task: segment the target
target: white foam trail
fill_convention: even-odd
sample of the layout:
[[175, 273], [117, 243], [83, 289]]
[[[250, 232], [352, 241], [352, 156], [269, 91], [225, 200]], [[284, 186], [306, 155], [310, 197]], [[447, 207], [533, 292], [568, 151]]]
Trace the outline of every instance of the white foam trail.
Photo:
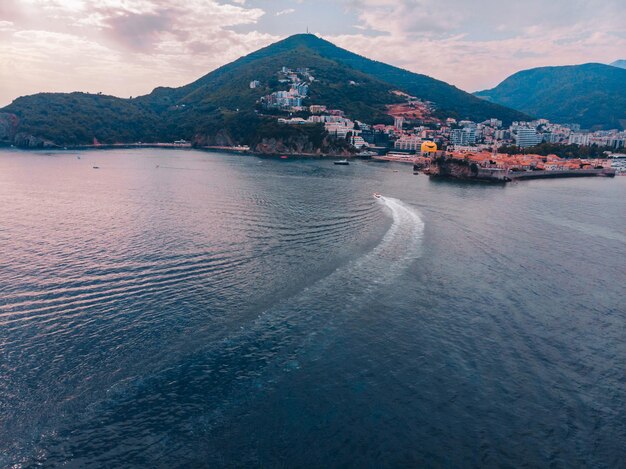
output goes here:
[[[320, 356], [337, 337], [331, 332], [342, 328], [350, 319], [359, 315], [376, 299], [382, 287], [399, 281], [405, 271], [421, 254], [424, 224], [416, 211], [399, 200], [391, 198], [382, 198], [378, 201], [392, 217], [392, 224], [379, 243], [370, 251], [354, 261], [344, 265], [291, 298], [287, 298], [260, 314], [253, 323], [218, 343], [210, 344], [174, 366], [168, 367], [153, 375], [118, 383], [109, 389], [106, 398], [91, 405], [84, 414], [83, 427], [89, 430], [75, 432], [75, 443], [79, 449], [83, 440], [94, 438], [92, 421], [114, 415], [118, 407], [126, 414], [125, 406], [132, 408], [136, 395], [143, 388], [151, 389], [155, 395], [162, 394], [163, 399], [154, 399], [155, 405], [139, 409], [146, 417], [134, 413], [136, 424], [146, 426], [145, 431], [161, 431], [151, 427], [155, 415], [168, 412], [168, 399], [173, 399], [169, 383], [180, 381], [188, 383], [184, 390], [189, 393], [189, 386], [203, 393], [204, 407], [200, 409], [194, 404], [193, 414], [182, 413], [180, 425], [197, 427], [205, 433], [228, 421], [230, 414], [238, 412], [260, 388], [276, 385], [284, 374], [299, 368], [302, 355]], [[169, 444], [179, 436], [173, 428], [173, 434], [161, 440]], [[101, 439], [106, 439], [108, 430], [104, 425]], [[220, 373], [206, 373], [219, 368]], [[188, 397], [181, 394], [180, 400]]]
[[379, 244], [372, 251], [356, 262], [356, 267], [366, 270], [374, 269], [378, 275], [385, 279], [390, 279], [406, 268], [414, 260], [421, 256], [421, 248], [424, 229], [424, 224], [418, 213], [398, 199], [382, 197], [379, 200], [392, 215], [393, 221], [391, 226]]
[[[322, 317], [327, 321], [332, 310], [357, 313], [368, 300], [367, 296], [376, 290], [397, 281], [414, 260], [420, 257], [424, 230], [424, 223], [416, 211], [398, 199], [383, 197], [378, 200], [392, 216], [392, 224], [379, 243], [371, 251], [357, 259], [339, 268], [326, 277], [314, 283], [296, 295], [283, 301], [260, 314], [248, 331], [253, 334], [273, 323], [295, 322], [301, 327], [307, 324], [311, 330], [316, 330], [314, 322]], [[331, 314], [331, 321], [338, 325], [341, 321], [337, 314]]]

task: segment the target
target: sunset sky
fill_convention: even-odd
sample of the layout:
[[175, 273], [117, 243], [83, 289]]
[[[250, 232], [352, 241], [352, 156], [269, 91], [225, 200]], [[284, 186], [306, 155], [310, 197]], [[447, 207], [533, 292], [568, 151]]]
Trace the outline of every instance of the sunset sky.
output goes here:
[[178, 86], [189, 82], [225, 63], [289, 35], [309, 30], [334, 43], [363, 55], [443, 80], [469, 91], [492, 87], [515, 71], [536, 66], [597, 62], [607, 63], [626, 57], [625, 0], [527, 0], [523, 2], [493, 0], [231, 0], [0, 0], [0, 106], [8, 104], [16, 97], [41, 91], [74, 91], [99, 92], [125, 97], [149, 93], [155, 86]]

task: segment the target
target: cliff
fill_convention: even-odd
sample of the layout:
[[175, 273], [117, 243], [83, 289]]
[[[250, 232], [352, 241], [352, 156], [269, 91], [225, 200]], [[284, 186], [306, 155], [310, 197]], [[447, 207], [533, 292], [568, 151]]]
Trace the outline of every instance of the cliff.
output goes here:
[[238, 135], [237, 129], [222, 128], [214, 132], [200, 133], [195, 135], [191, 141], [192, 145], [198, 147], [210, 146], [229, 147], [240, 145], [248, 145], [253, 152], [264, 154], [320, 155], [349, 156], [354, 155], [354, 150], [346, 140], [336, 138], [326, 134], [320, 126], [293, 127], [289, 126], [280, 126], [280, 129], [274, 128], [272, 123], [271, 129], [261, 130], [258, 126], [252, 136]]
[[0, 145], [14, 145], [26, 148], [51, 148], [59, 146], [52, 141], [43, 137], [30, 134], [29, 132], [20, 131], [20, 121], [19, 117], [11, 113], [0, 113]]
[[298, 137], [286, 139], [264, 138], [252, 148], [254, 152], [265, 154], [274, 154], [281, 153], [299, 155], [317, 155], [321, 156], [325, 155], [340, 156], [354, 156], [354, 151], [346, 142], [327, 137], [323, 140], [321, 145], [317, 146], [306, 137]]
[[0, 143], [7, 144], [13, 144], [17, 131], [19, 124], [19, 120], [16, 115], [9, 113], [0, 113]]
[[448, 158], [444, 156], [440, 156], [433, 159], [433, 161], [427, 172], [430, 176], [460, 179], [478, 180], [500, 182], [504, 182], [509, 181], [508, 171], [496, 168], [483, 168], [468, 160], [462, 160], [454, 158]]

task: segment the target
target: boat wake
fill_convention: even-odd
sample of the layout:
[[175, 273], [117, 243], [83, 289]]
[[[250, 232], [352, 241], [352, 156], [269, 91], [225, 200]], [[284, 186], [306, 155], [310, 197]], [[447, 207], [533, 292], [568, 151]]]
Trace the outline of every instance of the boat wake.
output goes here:
[[[42, 455], [38, 460], [53, 464], [62, 461], [71, 453], [75, 463], [88, 462], [109, 465], [137, 462], [177, 463], [181, 454], [193, 454], [194, 438], [189, 438], [189, 429], [193, 427], [193, 434], [205, 439], [249, 407], [252, 399], [278, 385], [292, 371], [306, 365], [306, 358], [323, 353], [337, 338], [336, 332], [349, 320], [359, 315], [374, 301], [385, 286], [398, 281], [407, 268], [420, 256], [424, 224], [416, 211], [397, 199], [382, 197], [376, 201], [392, 218], [391, 225], [379, 243], [365, 255], [341, 267], [297, 294], [260, 313], [253, 323], [227, 338], [203, 348], [179, 363], [153, 375], [119, 383], [110, 389], [105, 400], [90, 405], [77, 427], [60, 430], [52, 440], [43, 444], [38, 453]], [[134, 429], [138, 434], [153, 435], [154, 440], [143, 453], [123, 451], [124, 443], [116, 433], [116, 427], [121, 425]], [[94, 461], [94, 454], [103, 457]]]

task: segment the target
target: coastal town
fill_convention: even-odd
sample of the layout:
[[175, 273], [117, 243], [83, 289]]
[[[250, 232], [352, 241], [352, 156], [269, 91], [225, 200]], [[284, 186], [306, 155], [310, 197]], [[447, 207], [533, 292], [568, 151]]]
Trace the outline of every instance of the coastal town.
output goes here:
[[[260, 110], [278, 112], [277, 123], [284, 125], [302, 125], [323, 124], [326, 132], [335, 138], [347, 140], [357, 155], [384, 160], [411, 163], [416, 170], [427, 174], [454, 176], [455, 172], [447, 174], [441, 168], [441, 161], [461, 161], [474, 170], [464, 176], [486, 179], [509, 180], [530, 176], [541, 177], [552, 175], [612, 175], [624, 173], [624, 148], [626, 144], [626, 131], [610, 130], [584, 131], [577, 123], [559, 124], [543, 119], [528, 121], [515, 121], [506, 127], [501, 120], [493, 118], [480, 122], [450, 118], [440, 119], [433, 116], [434, 104], [395, 90], [395, 95], [404, 99], [403, 103], [386, 106], [388, 113], [394, 124], [374, 124], [352, 119], [342, 110], [310, 102], [309, 90], [316, 80], [310, 69], [282, 67], [277, 73], [278, 79], [287, 89], [259, 97]], [[574, 145], [578, 147], [601, 147], [606, 149], [599, 158], [562, 158], [556, 155], [528, 154], [527, 149], [544, 143], [554, 145]], [[251, 90], [261, 86], [261, 81], [255, 80], [249, 83]]]

